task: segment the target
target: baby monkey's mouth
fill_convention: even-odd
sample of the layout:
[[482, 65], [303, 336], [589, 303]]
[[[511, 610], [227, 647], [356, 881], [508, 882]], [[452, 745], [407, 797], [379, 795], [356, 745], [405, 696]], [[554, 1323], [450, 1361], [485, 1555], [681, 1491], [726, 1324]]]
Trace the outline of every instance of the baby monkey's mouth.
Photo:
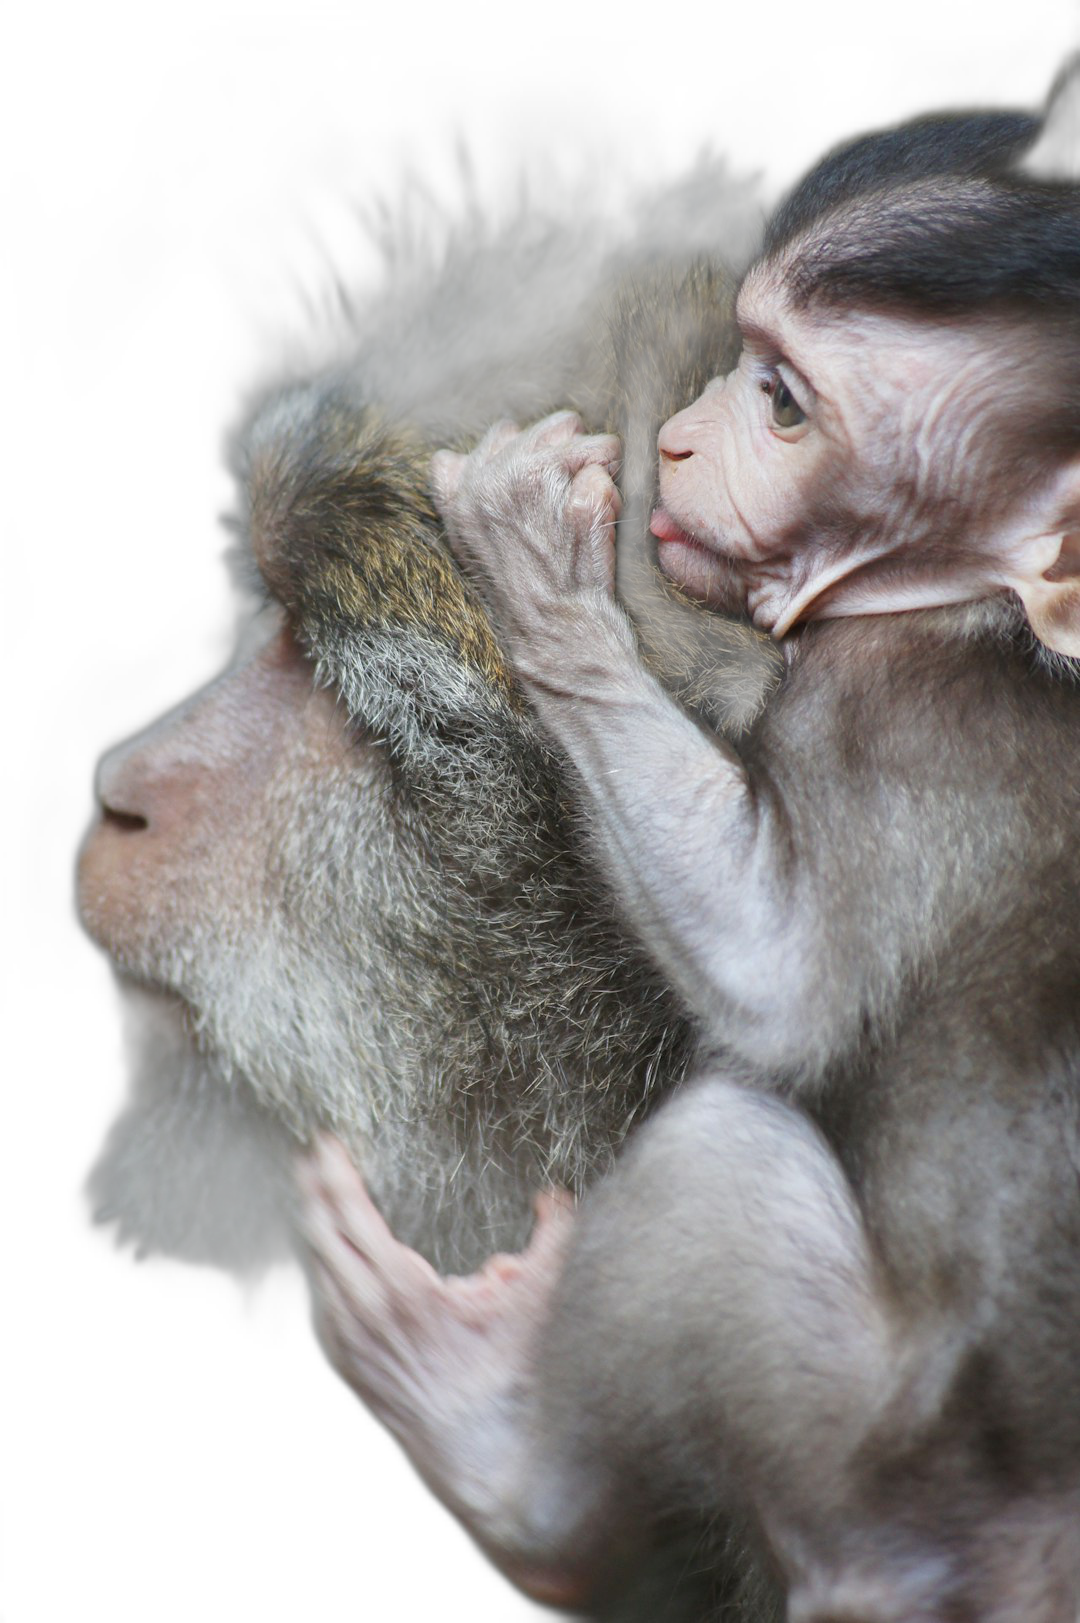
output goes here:
[[658, 506], [653, 512], [650, 523], [650, 531], [661, 542], [675, 542], [697, 548], [702, 551], [710, 551], [700, 540], [681, 528], [662, 506]]
[[767, 612], [763, 599], [772, 597], [776, 587], [757, 583], [748, 562], [684, 529], [662, 506], [657, 506], [650, 521], [650, 531], [658, 542], [657, 557], [662, 572], [691, 597], [723, 612], [753, 619], [759, 629], [770, 630], [776, 611]]
[[835, 590], [859, 565], [859, 557], [849, 554], [825, 563], [795, 556], [789, 545], [778, 542], [763, 556], [748, 557], [726, 547], [722, 535], [707, 540], [683, 527], [661, 503], [653, 511], [649, 529], [658, 542], [657, 557], [662, 571], [688, 595], [714, 609], [749, 619], [756, 629], [780, 640], [803, 621], [829, 614]]

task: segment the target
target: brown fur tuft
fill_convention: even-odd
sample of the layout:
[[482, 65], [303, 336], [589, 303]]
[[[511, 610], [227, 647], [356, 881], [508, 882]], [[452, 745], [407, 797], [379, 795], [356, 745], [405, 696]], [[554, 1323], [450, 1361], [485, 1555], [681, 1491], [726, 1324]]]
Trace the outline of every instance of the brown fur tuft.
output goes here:
[[[427, 426], [369, 406], [340, 415], [323, 403], [303, 438], [290, 419], [280, 439], [254, 448], [248, 473], [253, 541], [270, 584], [317, 645], [349, 625], [368, 634], [419, 631], [445, 645], [454, 658], [517, 710], [521, 702], [483, 606], [448, 551], [429, 491], [429, 463], [438, 444]], [[689, 599], [658, 568], [648, 527], [656, 496], [656, 437], [662, 424], [735, 359], [731, 277], [716, 265], [696, 265], [680, 278], [655, 273], [606, 294], [607, 348], [590, 377], [567, 378], [560, 400], [546, 374], [543, 403], [576, 406], [590, 427], [613, 427], [624, 443], [624, 520], [617, 557], [616, 590], [632, 619], [646, 658], [663, 682], [712, 726], [734, 735], [749, 728], [781, 676], [781, 656], [766, 635]]]

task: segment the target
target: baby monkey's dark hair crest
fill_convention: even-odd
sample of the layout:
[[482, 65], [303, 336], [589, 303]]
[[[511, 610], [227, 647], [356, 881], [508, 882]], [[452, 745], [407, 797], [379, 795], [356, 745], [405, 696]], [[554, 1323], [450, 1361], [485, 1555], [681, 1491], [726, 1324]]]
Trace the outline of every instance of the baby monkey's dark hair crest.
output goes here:
[[842, 144], [824, 157], [797, 185], [776, 210], [767, 227], [762, 253], [769, 259], [832, 211], [847, 207], [858, 199], [886, 189], [893, 193], [922, 182], [958, 177], [976, 178], [1004, 174], [1021, 160], [1041, 132], [1041, 119], [1027, 113], [994, 111], [931, 115]]
[[983, 177], [945, 177], [904, 188], [874, 191], [820, 217], [784, 247], [788, 287], [797, 308], [815, 304], [899, 309], [942, 318], [999, 314], [1080, 324], [1080, 188], [1070, 183], [1035, 181], [1022, 176]]
[[1074, 383], [1080, 373], [1080, 187], [1071, 180], [1040, 178], [1022, 167], [1043, 126], [1042, 120], [1020, 113], [970, 113], [929, 118], [860, 139], [827, 156], [780, 206], [767, 228], [762, 262], [781, 265], [786, 296], [795, 310], [878, 311], [930, 321], [1002, 320], [1028, 330], [1045, 370], [1047, 388], [1057, 395], [1057, 408], [1038, 424], [1044, 452], [1054, 455], [1080, 442], [1080, 397]]
[[1043, 127], [1042, 120], [1026, 114], [977, 112], [930, 117], [858, 139], [827, 155], [778, 208], [765, 233], [764, 259], [784, 258], [793, 303], [907, 309], [920, 314], [959, 316], [999, 311], [1069, 320], [1080, 315], [1080, 188], [1068, 181], [1037, 179], [1020, 167]]

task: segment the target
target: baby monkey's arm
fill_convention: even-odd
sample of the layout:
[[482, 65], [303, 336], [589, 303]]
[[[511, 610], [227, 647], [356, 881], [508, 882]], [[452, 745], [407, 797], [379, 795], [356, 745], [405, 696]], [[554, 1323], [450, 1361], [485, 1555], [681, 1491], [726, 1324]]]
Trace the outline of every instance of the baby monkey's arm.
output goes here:
[[[782, 937], [768, 926], [768, 864], [758, 861], [768, 838], [739, 756], [725, 742], [702, 732], [672, 701], [643, 666], [629, 622], [613, 600], [614, 529], [620, 502], [613, 480], [620, 444], [611, 436], [586, 437], [575, 414], [562, 412], [521, 433], [509, 424], [497, 425], [468, 457], [441, 451], [432, 462], [435, 497], [456, 551], [480, 573], [521, 684], [582, 777], [597, 827], [601, 852], [646, 944], [695, 1009], [713, 1013], [718, 992], [752, 1007], [778, 978], [773, 947]], [[760, 962], [764, 940], [770, 940], [770, 963]]]

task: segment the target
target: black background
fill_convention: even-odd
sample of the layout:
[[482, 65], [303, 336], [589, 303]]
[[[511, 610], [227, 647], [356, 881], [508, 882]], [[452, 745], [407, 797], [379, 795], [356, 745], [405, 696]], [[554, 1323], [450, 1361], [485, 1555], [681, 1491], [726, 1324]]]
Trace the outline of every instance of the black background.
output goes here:
[[837, 136], [940, 105], [1037, 101], [1070, 41], [1010, 28], [998, 41], [945, 47], [909, 31], [870, 46], [855, 33], [793, 37], [780, 12], [768, 16], [757, 39], [696, 41], [690, 15], [658, 13], [660, 28], [627, 46], [594, 19], [514, 18], [515, 46], [485, 23], [481, 40], [501, 65], [480, 73], [464, 36], [433, 40], [405, 13], [378, 16], [379, 39], [324, 37], [232, 49], [186, 37], [69, 39], [26, 59], [26, 107], [16, 148], [15, 451], [7, 476], [16, 509], [8, 588], [11, 726], [29, 725], [29, 750], [14, 750], [12, 873], [27, 881], [28, 921], [12, 927], [24, 976], [10, 1026], [27, 1037], [9, 1084], [29, 1109], [10, 1146], [15, 1201], [8, 1226], [9, 1336], [27, 1370], [14, 1388], [19, 1460], [18, 1580], [32, 1585], [10, 1617], [29, 1617], [83, 1601], [122, 1621], [176, 1605], [211, 1612], [303, 1610], [426, 1618], [454, 1606], [473, 1619], [529, 1614], [420, 1492], [393, 1450], [324, 1368], [308, 1334], [300, 1282], [282, 1279], [249, 1299], [212, 1274], [122, 1257], [88, 1227], [79, 1188], [122, 1091], [118, 1031], [106, 967], [74, 927], [70, 898], [71, 855], [86, 824], [95, 757], [218, 671], [228, 650], [216, 518], [229, 496], [218, 447], [272, 334], [296, 328], [330, 265], [361, 266], [350, 203], [395, 194], [405, 169], [423, 174], [436, 196], [452, 196], [455, 139], [472, 154], [481, 196], [522, 161], [586, 170], [604, 162], [615, 191], [649, 171], [675, 172], [708, 147], [781, 181]]

